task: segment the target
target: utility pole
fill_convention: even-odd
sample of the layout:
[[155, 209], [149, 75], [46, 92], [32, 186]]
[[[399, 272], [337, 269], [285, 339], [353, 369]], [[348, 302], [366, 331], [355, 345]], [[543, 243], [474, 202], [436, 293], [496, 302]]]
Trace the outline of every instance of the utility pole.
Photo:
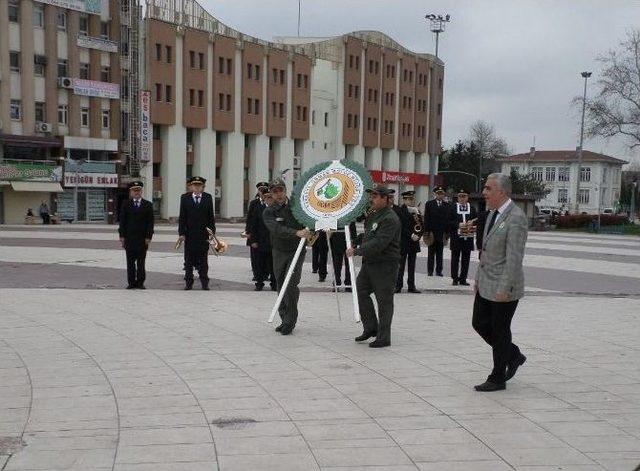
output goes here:
[[576, 181], [576, 189], [575, 212], [577, 214], [579, 214], [579, 210], [580, 198], [579, 194], [580, 190], [580, 183], [583, 152], [584, 127], [585, 115], [586, 104], [587, 82], [588, 78], [593, 74], [586, 71], [581, 73], [581, 75], [584, 79], [584, 83], [583, 102], [581, 124], [580, 138], [580, 142], [578, 150], [578, 169]]
[[300, 31], [301, 13], [301, 0], [298, 0], [298, 15], [297, 32], [297, 36], [300, 37]]

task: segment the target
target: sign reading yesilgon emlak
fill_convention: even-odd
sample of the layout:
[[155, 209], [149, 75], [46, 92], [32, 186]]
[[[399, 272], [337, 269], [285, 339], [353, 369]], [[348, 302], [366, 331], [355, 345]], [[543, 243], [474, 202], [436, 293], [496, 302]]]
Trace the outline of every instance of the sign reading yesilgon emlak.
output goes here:
[[101, 0], [38, 0], [42, 3], [48, 4], [62, 8], [70, 9], [80, 11], [86, 13], [97, 14], [101, 14], [102, 6]]
[[0, 180], [11, 181], [33, 181], [62, 182], [62, 167], [38, 162], [31, 163], [6, 163], [0, 164]]

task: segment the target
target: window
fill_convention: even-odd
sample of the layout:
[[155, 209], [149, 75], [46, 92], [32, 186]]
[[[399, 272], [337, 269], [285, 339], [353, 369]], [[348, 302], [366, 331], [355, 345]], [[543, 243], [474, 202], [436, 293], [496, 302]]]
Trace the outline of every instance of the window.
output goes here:
[[556, 167], [546, 167], [545, 170], [545, 181], [551, 181], [551, 182], [555, 181], [556, 171]]
[[9, 21], [12, 22], [18, 23], [19, 21], [19, 1], [17, 0], [10, 0], [8, 6], [8, 11]]
[[274, 68], [272, 70], [272, 80], [274, 84], [278, 83], [278, 69]]
[[67, 28], [67, 16], [66, 11], [62, 10], [58, 10], [57, 15], [57, 30], [66, 32]]
[[349, 67], [352, 68], [354, 67], [354, 57], [353, 55], [349, 55]]
[[102, 110], [102, 115], [101, 119], [102, 123], [102, 128], [105, 129], [109, 129], [110, 127], [110, 110]]
[[285, 83], [285, 71], [286, 70], [282, 69], [280, 71], [280, 83], [284, 85]]
[[354, 115], [354, 128], [356, 128], [357, 129], [359, 125], [359, 117], [358, 115]]
[[121, 94], [121, 98], [128, 99], [129, 97], [129, 78], [128, 73], [123, 71], [122, 79]]
[[[161, 163], [153, 163], [153, 176], [154, 178], [158, 178], [161, 177]], [[155, 138], [155, 134], [154, 132], [154, 136]]]
[[272, 117], [277, 117], [277, 104], [274, 100], [271, 104], [272, 112]]
[[202, 90], [198, 90], [198, 107], [203, 107], [204, 105], [204, 91]]
[[89, 79], [89, 64], [87, 63], [80, 63], [79, 66], [79, 78], [84, 79]]
[[168, 103], [172, 102], [172, 86], [170, 85], [166, 85], [165, 88], [165, 99]]
[[301, 88], [302, 84], [302, 74], [297, 74], [297, 87], [300, 88]]
[[155, 44], [156, 52], [156, 59], [157, 61], [161, 61], [162, 57], [162, 45], [158, 43]]
[[328, 127], [328, 114], [326, 111], [324, 114], [324, 126], [327, 127]]
[[45, 69], [46, 57], [40, 56], [35, 56], [34, 59], [34, 75], [37, 76], [43, 77], [45, 74]]
[[19, 100], [11, 100], [10, 103], [10, 116], [12, 120], [21, 120], [21, 101]]
[[67, 105], [59, 105], [58, 108], [58, 123], [62, 125], [67, 125], [68, 121], [68, 109]]
[[348, 96], [351, 97], [353, 96], [353, 88], [352, 84], [349, 84], [348, 89]]
[[519, 173], [519, 168], [521, 167], [517, 166], [511, 166], [510, 169], [510, 173], [517, 172], [515, 173]]
[[251, 98], [247, 98], [247, 112], [248, 114], [252, 114], [253, 105], [252, 100]]
[[308, 88], [308, 75], [304, 74], [306, 75], [303, 75], [303, 88]]
[[531, 167], [530, 170], [530, 174], [535, 181], [542, 182], [543, 178], [543, 167]]
[[355, 56], [355, 66], [356, 70], [359, 70], [360, 64], [360, 56]]
[[407, 82], [408, 76], [408, 70], [406, 69], [404, 69], [403, 74], [403, 81], [406, 82]]
[[559, 167], [558, 170], [558, 181], [564, 182], [568, 182], [570, 179], [570, 168], [568, 167]]
[[443, 79], [441, 78], [439, 78], [439, 89], [441, 89], [442, 91], [443, 87]]
[[441, 138], [441, 130], [442, 129], [438, 128], [436, 134], [438, 140], [442, 139]]
[[315, 110], [312, 110], [311, 124], [314, 125], [315, 125], [316, 115]]
[[230, 75], [232, 74], [232, 59], [228, 58], [227, 60], [226, 58], [226, 64], [227, 74]]
[[442, 104], [440, 103], [438, 103], [437, 110], [437, 114], [439, 117], [442, 113]]
[[247, 63], [247, 78], [251, 79], [252, 78], [253, 70], [253, 65], [249, 63]]
[[307, 120], [307, 110], [308, 110], [306, 106], [302, 109], [303, 114], [302, 117], [302, 121], [306, 122]]
[[81, 108], [81, 118], [80, 123], [82, 127], [88, 127], [89, 125], [89, 108], [85, 107]]
[[378, 101], [378, 90], [374, 90], [374, 102], [377, 103]]
[[195, 102], [195, 90], [193, 89], [189, 89], [189, 102], [190, 106], [194, 106]]
[[102, 82], [110, 82], [110, 67], [108, 66], [103, 66], [105, 67], [101, 67], [101, 71], [100, 76]]
[[167, 63], [171, 63], [172, 61], [172, 47], [170, 46], [165, 46], [166, 54], [166, 61]]
[[228, 94], [226, 96], [226, 111], [231, 111], [231, 96], [232, 95]]
[[195, 51], [189, 51], [190, 66], [191, 68], [195, 68]]
[[388, 134], [389, 126], [389, 122], [390, 121], [386, 120], [384, 122], [384, 133], [387, 134]]
[[376, 131], [377, 131], [377, 122], [378, 124], [377, 118], [374, 118], [373, 121], [373, 130]]
[[412, 83], [413, 83], [413, 71], [410, 71], [409, 74], [409, 82]]
[[258, 81], [260, 81], [260, 67], [259, 65], [255, 65], [255, 79]]
[[589, 189], [580, 189], [579, 196], [579, 203], [584, 204], [588, 204], [590, 199], [589, 195], [590, 191]]
[[591, 172], [591, 168], [589, 167], [582, 167], [580, 171], [580, 181], [583, 182], [590, 182]]
[[205, 68], [205, 62], [204, 53], [198, 53], [199, 64], [199, 68], [200, 70], [204, 70]]
[[223, 110], [225, 109], [224, 105], [225, 101], [225, 97], [224, 94], [220, 93], [219, 92], [218, 99], [219, 102], [218, 105], [219, 110]]
[[353, 119], [352, 114], [348, 114], [347, 119], [347, 127], [350, 128], [352, 127], [352, 121]]
[[39, 3], [34, 3], [33, 10], [33, 26], [36, 27], [42, 28], [44, 25], [44, 5], [43, 5]]
[[219, 57], [218, 60], [219, 65], [218, 70], [219, 68], [218, 72], [221, 74], [225, 72], [224, 71], [225, 60], [223, 57]]
[[359, 89], [360, 89], [359, 85], [356, 85], [354, 90], [355, 94], [355, 98], [359, 98]]
[[607, 168], [605, 167], [603, 167], [602, 172], [602, 183], [606, 183], [607, 179]]
[[158, 83], [156, 83], [155, 86], [155, 93], [156, 101], [162, 101], [162, 84]]
[[260, 113], [260, 100], [258, 99], [254, 99], [254, 114], [259, 115]]
[[20, 53], [15, 51], [10, 51], [9, 56], [10, 54], [10, 69], [13, 73], [14, 72], [20, 73]]
[[371, 126], [372, 122], [371, 117], [368, 117], [367, 120], [367, 127], [366, 125], [367, 131], [371, 130]]
[[279, 116], [280, 118], [284, 118], [284, 103], [279, 103]]
[[58, 77], [67, 77], [68, 75], [67, 71], [68, 73], [67, 61], [66, 59], [58, 59], [57, 67], [58, 71]]
[[558, 195], [557, 202], [560, 203], [568, 203], [568, 189], [558, 189]]
[[43, 102], [35, 102], [35, 121], [38, 122], [44, 122], [46, 121], [45, 116], [45, 103]]
[[374, 62], [373, 60], [369, 60], [369, 73], [373, 73], [374, 69]]
[[79, 19], [79, 35], [84, 35], [84, 36], [88, 35], [89, 21], [88, 15], [86, 14], [80, 14]]
[[373, 89], [369, 88], [368, 91], [368, 101], [370, 102], [372, 101]]
[[109, 23], [107, 22], [101, 22], [100, 27], [100, 34], [101, 38], [105, 39], [109, 39], [110, 35]]

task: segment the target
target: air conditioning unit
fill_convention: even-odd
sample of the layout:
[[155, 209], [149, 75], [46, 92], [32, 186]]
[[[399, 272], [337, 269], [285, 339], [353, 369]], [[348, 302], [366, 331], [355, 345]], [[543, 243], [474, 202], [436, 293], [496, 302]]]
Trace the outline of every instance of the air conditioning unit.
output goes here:
[[293, 159], [293, 167], [294, 169], [298, 169], [301, 168], [301, 157], [297, 156], [294, 156]]
[[52, 126], [50, 123], [42, 122], [37, 122], [36, 125], [36, 132], [47, 133], [53, 132], [52, 131]]
[[189, 152], [193, 152], [193, 145], [191, 144], [187, 144], [186, 147], [186, 151]]
[[154, 191], [153, 192], [153, 199], [162, 199], [162, 191], [158, 190]]
[[59, 85], [60, 88], [73, 89], [73, 82], [72, 78], [68, 77], [59, 77], [58, 81]]

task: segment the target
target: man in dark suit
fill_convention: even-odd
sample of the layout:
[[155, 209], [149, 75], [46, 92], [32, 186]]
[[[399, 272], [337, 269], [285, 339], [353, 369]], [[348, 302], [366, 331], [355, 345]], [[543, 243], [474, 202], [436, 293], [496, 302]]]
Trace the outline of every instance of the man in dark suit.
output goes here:
[[327, 269], [328, 261], [328, 243], [327, 236], [325, 231], [319, 231], [316, 239], [312, 246], [312, 272], [319, 275], [318, 282], [324, 282], [328, 273]]
[[428, 201], [425, 205], [425, 231], [433, 233], [433, 242], [428, 248], [428, 259], [427, 268], [428, 276], [433, 276], [434, 268], [434, 260], [435, 262], [435, 272], [437, 276], [443, 276], [443, 254], [445, 239], [445, 234], [448, 234], [450, 211], [450, 204], [444, 201], [445, 191], [440, 185], [434, 188], [435, 199]]
[[148, 247], [154, 232], [154, 220], [152, 203], [142, 198], [141, 194], [143, 186], [143, 181], [134, 181], [129, 184], [129, 199], [123, 202], [119, 216], [119, 236], [121, 244], [126, 252], [128, 289], [145, 289], [144, 283], [146, 278], [145, 261]]
[[[415, 205], [415, 191], [406, 191], [400, 194], [404, 200], [397, 213], [402, 226], [400, 245], [401, 252], [399, 264], [398, 276], [396, 282], [395, 292], [400, 293], [402, 289], [405, 267], [407, 264], [407, 281], [409, 293], [420, 293], [415, 284], [415, 270], [417, 253], [420, 252], [420, 239], [423, 233], [422, 226], [422, 218]], [[420, 229], [417, 233], [415, 229]]]
[[344, 283], [345, 291], [352, 292], [350, 269], [348, 258], [346, 255], [347, 244], [345, 231], [350, 230], [351, 239], [353, 244], [357, 237], [357, 231], [355, 222], [352, 222], [349, 227], [339, 228], [339, 230], [330, 234], [329, 241], [331, 252], [336, 287], [340, 287], [342, 284], [342, 271], [343, 263], [345, 268]]
[[254, 199], [249, 204], [246, 217], [245, 231], [245, 235], [247, 239], [246, 245], [250, 247], [250, 253], [251, 267], [253, 275], [253, 281], [256, 281], [256, 269], [260, 261], [256, 259], [260, 256], [260, 252], [253, 247], [252, 247], [250, 227], [255, 227], [256, 221], [257, 218], [262, 219], [262, 212], [265, 208], [264, 197], [264, 193], [268, 192], [268, 182], [258, 182], [256, 185], [257, 193]]
[[255, 286], [255, 291], [262, 291], [266, 280], [270, 281], [271, 288], [272, 292], [277, 290], [275, 275], [273, 271], [272, 254], [270, 236], [269, 231], [263, 220], [263, 214], [268, 205], [273, 204], [273, 198], [268, 188], [261, 189], [261, 204], [255, 208], [252, 217], [247, 226], [250, 237], [251, 248], [255, 255], [255, 268], [254, 272]]
[[461, 189], [458, 192], [458, 202], [452, 205], [450, 232], [451, 266], [452, 285], [458, 285], [469, 286], [467, 279], [471, 253], [474, 248], [474, 235], [472, 230], [467, 230], [472, 221], [477, 219], [477, 211], [469, 202], [469, 196], [467, 190]]
[[213, 198], [210, 194], [203, 191], [206, 180], [198, 176], [194, 176], [188, 182], [192, 191], [181, 196], [179, 219], [179, 239], [185, 242], [185, 290], [191, 290], [194, 282], [193, 269], [197, 269], [203, 290], [209, 290], [208, 265], [209, 237], [207, 227], [215, 234], [216, 230], [215, 223]]

